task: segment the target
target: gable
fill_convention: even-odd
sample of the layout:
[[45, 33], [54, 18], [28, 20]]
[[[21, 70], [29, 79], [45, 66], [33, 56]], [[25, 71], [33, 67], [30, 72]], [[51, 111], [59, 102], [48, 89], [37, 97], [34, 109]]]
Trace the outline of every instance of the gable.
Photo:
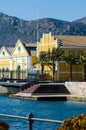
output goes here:
[[10, 55], [10, 53], [8, 51], [5, 47], [2, 47], [0, 53], [0, 58], [9, 57]]
[[25, 47], [21, 41], [19, 40], [18, 40], [15, 47], [13, 52], [12, 55], [13, 56], [28, 56], [28, 53]]

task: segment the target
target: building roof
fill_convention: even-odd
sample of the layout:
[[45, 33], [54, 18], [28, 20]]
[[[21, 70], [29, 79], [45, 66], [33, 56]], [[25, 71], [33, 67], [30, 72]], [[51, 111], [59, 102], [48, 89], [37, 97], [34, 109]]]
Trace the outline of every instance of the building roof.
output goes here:
[[37, 47], [37, 43], [28, 43], [24, 45], [27, 47]]
[[36, 46], [27, 46], [25, 47], [27, 51], [30, 56], [36, 56], [37, 55], [36, 52], [37, 54], [36, 50]]
[[9, 52], [11, 54], [13, 52], [14, 48], [15, 47], [6, 47], [6, 48]]
[[64, 45], [73, 46], [71, 45], [80, 46], [86, 46], [86, 36], [75, 36], [61, 35], [54, 35], [54, 37], [58, 39], [61, 44]]
[[25, 44], [25, 47], [30, 56], [36, 56], [37, 54], [37, 48], [36, 50], [37, 46], [37, 43], [29, 43]]

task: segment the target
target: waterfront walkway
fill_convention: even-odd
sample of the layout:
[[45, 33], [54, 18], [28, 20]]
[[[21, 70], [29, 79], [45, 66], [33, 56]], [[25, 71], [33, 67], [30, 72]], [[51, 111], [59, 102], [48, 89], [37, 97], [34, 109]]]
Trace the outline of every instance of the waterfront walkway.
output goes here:
[[33, 100], [43, 100], [48, 101], [46, 100], [51, 101], [53, 101], [51, 100], [56, 101], [86, 101], [86, 96], [81, 94], [82, 95], [78, 94], [71, 94], [66, 87], [64, 83], [48, 83], [50, 84], [46, 83], [48, 84], [38, 84], [34, 85], [27, 89], [18, 93], [9, 95], [10, 97], [15, 98], [19, 98]]
[[78, 95], [34, 95], [24, 94], [20, 92], [21, 93], [13, 94], [9, 95], [9, 97], [16, 98], [24, 99], [33, 100], [40, 100], [43, 101], [41, 100], [48, 101], [79, 101], [86, 102], [86, 96]]

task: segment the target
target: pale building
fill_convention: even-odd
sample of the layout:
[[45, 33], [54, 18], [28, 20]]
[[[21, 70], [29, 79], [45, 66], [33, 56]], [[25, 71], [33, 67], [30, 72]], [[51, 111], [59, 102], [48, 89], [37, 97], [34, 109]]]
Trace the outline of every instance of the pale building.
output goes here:
[[0, 78], [5, 78], [20, 79], [24, 79], [28, 78], [29, 72], [32, 71], [30, 70], [35, 68], [32, 68], [33, 63], [36, 62], [36, 45], [33, 46], [32, 44], [28, 44], [27, 46], [23, 44], [20, 40], [18, 40], [14, 47], [2, 47], [0, 51]]

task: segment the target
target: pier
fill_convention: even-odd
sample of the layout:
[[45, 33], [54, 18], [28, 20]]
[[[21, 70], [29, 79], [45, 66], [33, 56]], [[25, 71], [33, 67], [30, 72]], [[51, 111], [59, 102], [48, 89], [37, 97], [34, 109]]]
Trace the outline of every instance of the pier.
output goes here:
[[10, 94], [14, 94], [24, 90], [25, 89], [30, 86], [30, 83], [28, 82], [17, 82], [16, 80], [11, 82], [9, 80], [7, 81], [0, 81], [0, 94], [3, 93]]

